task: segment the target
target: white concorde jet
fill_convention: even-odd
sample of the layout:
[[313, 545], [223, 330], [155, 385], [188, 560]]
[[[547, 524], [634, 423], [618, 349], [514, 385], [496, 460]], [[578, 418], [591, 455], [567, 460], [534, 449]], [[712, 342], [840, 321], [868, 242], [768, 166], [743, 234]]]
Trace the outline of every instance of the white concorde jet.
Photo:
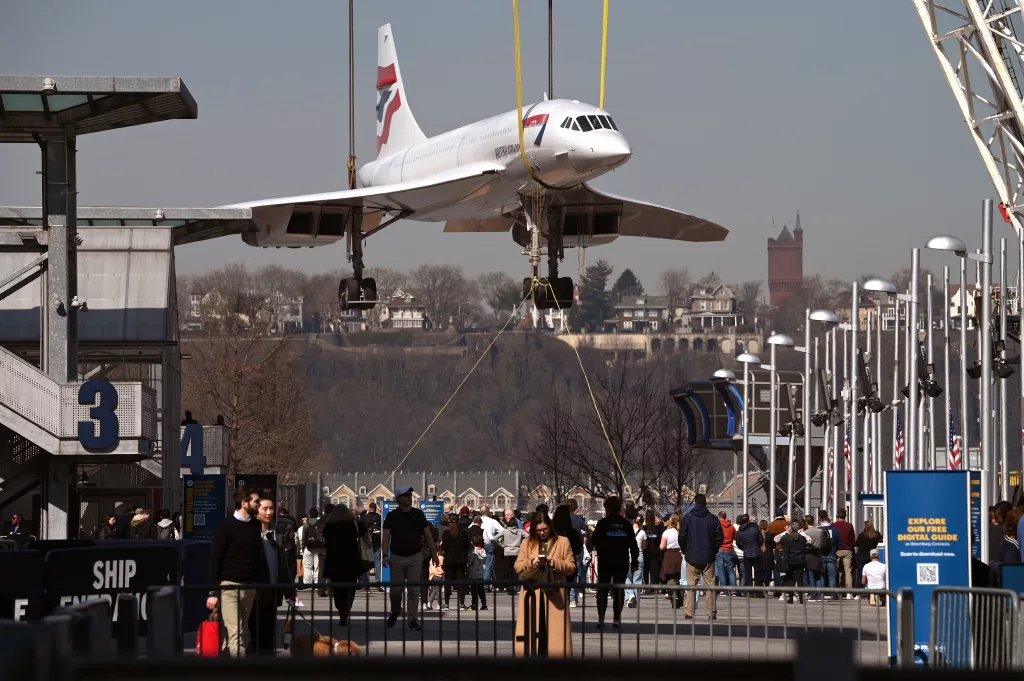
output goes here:
[[[446, 223], [444, 232], [512, 232], [513, 238], [529, 254], [533, 275], [524, 281], [524, 296], [537, 281], [533, 296], [538, 309], [572, 306], [573, 298], [572, 278], [558, 276], [558, 264], [568, 247], [607, 244], [621, 235], [697, 242], [722, 241], [729, 231], [714, 223], [676, 210], [598, 192], [586, 183], [628, 161], [631, 148], [612, 117], [602, 109], [574, 100], [546, 100], [524, 108], [526, 155], [539, 181], [530, 175], [521, 157], [516, 110], [427, 138], [414, 119], [404, 87], [391, 28], [389, 23], [378, 29], [377, 106], [377, 158], [358, 169], [356, 189], [241, 203], [226, 207], [250, 207], [258, 230], [242, 236], [252, 246], [295, 247], [329, 245], [346, 237], [355, 275], [340, 282], [339, 293], [342, 308], [368, 309], [378, 300], [375, 280], [363, 277], [362, 240], [399, 219]], [[548, 278], [539, 278], [543, 238], [548, 262]]]

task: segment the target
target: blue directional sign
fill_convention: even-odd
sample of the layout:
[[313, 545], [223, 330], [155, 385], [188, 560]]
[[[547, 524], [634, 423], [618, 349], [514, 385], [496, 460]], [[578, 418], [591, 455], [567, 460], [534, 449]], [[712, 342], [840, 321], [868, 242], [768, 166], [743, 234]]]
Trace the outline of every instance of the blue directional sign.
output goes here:
[[228, 515], [227, 496], [227, 475], [185, 475], [183, 478], [184, 496], [183, 538], [212, 542], [219, 524]]
[[444, 501], [421, 501], [418, 506], [424, 514], [427, 520], [436, 527], [440, 526], [444, 512]]
[[[890, 591], [908, 588], [914, 592], [915, 656], [928, 660], [932, 653], [929, 649], [932, 597], [936, 587], [970, 587], [970, 493], [968, 471], [911, 470], [885, 472], [885, 490], [886, 514], [885, 533], [887, 584]], [[891, 655], [895, 656], [898, 638], [896, 628], [897, 612], [896, 603], [889, 603]]]
[[89, 413], [90, 419], [98, 421], [98, 429], [92, 420], [77, 422], [78, 440], [84, 448], [92, 450], [110, 450], [119, 444], [119, 423], [116, 411], [118, 404], [118, 395], [114, 386], [107, 380], [88, 380], [80, 386], [78, 397], [78, 405], [91, 406]]

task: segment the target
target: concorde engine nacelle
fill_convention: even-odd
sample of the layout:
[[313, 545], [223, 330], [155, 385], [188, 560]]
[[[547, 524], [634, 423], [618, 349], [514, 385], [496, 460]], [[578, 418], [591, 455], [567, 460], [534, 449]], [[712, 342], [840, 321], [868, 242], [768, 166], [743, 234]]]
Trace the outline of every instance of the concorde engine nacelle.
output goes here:
[[242, 240], [250, 246], [263, 247], [282, 247], [297, 248], [322, 246], [332, 244], [345, 237], [345, 230], [354, 209], [349, 206], [325, 206], [288, 204], [284, 205], [252, 208], [253, 221], [257, 227], [256, 231], [242, 233]]

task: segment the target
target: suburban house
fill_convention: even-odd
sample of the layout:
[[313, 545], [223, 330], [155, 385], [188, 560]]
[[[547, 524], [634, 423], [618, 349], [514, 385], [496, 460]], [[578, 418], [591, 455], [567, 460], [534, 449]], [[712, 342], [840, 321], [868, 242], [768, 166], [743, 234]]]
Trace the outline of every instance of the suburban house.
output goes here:
[[738, 308], [736, 296], [732, 289], [719, 281], [705, 286], [697, 286], [690, 295], [689, 326], [691, 330], [710, 329], [717, 327], [736, 327], [744, 324], [744, 315]]
[[400, 329], [413, 329], [424, 330], [432, 328], [432, 324], [427, 315], [425, 302], [421, 296], [411, 290], [397, 289], [390, 297], [387, 304], [387, 308], [382, 314], [381, 322], [383, 328]]

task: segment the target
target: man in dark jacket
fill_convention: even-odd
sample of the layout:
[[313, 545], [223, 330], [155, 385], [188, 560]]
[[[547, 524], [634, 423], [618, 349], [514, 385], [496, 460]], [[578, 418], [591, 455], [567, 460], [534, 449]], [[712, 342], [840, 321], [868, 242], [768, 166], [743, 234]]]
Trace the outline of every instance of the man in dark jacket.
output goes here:
[[[598, 521], [592, 539], [593, 546], [598, 555], [597, 569], [598, 573], [597, 580], [599, 585], [613, 584], [618, 585], [625, 585], [627, 576], [639, 568], [639, 549], [632, 523], [621, 516], [622, 503], [619, 497], [612, 496], [605, 500], [604, 505], [606, 516]], [[613, 628], [619, 628], [624, 599], [624, 591], [620, 588], [616, 588], [613, 593]], [[598, 629], [603, 629], [607, 603], [608, 588], [599, 586], [597, 594]]]
[[210, 572], [209, 583], [227, 587], [221, 592], [211, 591], [207, 600], [207, 607], [211, 610], [220, 606], [220, 615], [227, 632], [225, 644], [231, 657], [245, 657], [243, 642], [256, 594], [255, 589], [242, 589], [234, 587], [247, 584], [264, 584], [270, 581], [264, 551], [260, 522], [255, 520], [259, 507], [259, 494], [249, 486], [235, 489], [234, 498], [236, 509], [233, 514], [222, 521], [215, 534], [210, 553]]
[[[712, 587], [705, 593], [706, 599], [706, 613], [710, 619], [716, 619], [714, 580], [715, 564], [717, 553], [724, 540], [724, 535], [720, 521], [706, 509], [706, 496], [698, 493], [694, 498], [694, 506], [683, 518], [679, 533], [679, 544], [686, 563], [687, 584], [696, 585], [699, 579], [706, 586]], [[688, 591], [685, 609], [685, 619], [693, 619], [695, 591]]]
[[276, 541], [282, 551], [288, 567], [290, 582], [294, 583], [300, 558], [297, 551], [297, 536], [299, 525], [295, 517], [290, 514], [282, 502], [278, 501], [277, 509]]
[[[272, 655], [276, 650], [277, 612], [285, 597], [292, 601], [295, 597], [294, 587], [286, 589], [261, 589], [257, 591], [253, 607], [248, 619], [248, 625], [251, 636], [249, 651], [254, 653]], [[268, 582], [272, 584], [291, 584], [291, 577], [285, 553], [277, 541], [273, 530], [274, 508], [274, 501], [269, 495], [261, 494], [256, 518], [261, 528], [262, 545], [269, 578]]]
[[761, 547], [764, 542], [764, 538], [757, 524], [751, 521], [748, 514], [742, 514], [737, 519], [738, 531], [737, 529], [736, 543], [743, 556], [741, 563], [743, 580], [742, 585], [749, 587], [754, 585], [754, 577], [760, 569], [762, 552]]
[[[366, 511], [363, 515], [361, 519], [371, 536], [373, 552], [374, 572], [378, 585], [381, 581], [381, 516], [378, 512], [377, 506], [375, 502], [370, 502]], [[370, 580], [368, 571], [360, 576], [359, 581], [365, 585], [369, 589]], [[378, 590], [383, 591], [383, 588], [378, 586]]]

